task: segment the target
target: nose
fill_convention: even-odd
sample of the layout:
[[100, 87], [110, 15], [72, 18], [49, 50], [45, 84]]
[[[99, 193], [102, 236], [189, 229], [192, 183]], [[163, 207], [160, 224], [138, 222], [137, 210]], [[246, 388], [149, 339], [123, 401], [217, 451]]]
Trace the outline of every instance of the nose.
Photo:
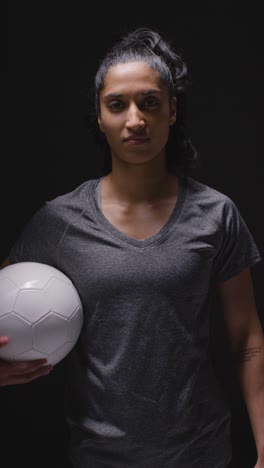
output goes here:
[[126, 116], [126, 123], [125, 125], [127, 129], [134, 130], [139, 130], [144, 129], [146, 124], [145, 121], [144, 117], [142, 113], [136, 104], [132, 103], [129, 107]]

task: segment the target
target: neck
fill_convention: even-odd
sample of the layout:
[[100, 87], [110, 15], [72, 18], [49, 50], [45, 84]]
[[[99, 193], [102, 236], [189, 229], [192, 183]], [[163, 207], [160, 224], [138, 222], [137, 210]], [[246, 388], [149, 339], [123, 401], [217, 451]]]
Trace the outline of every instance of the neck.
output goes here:
[[106, 196], [108, 200], [120, 200], [130, 205], [135, 205], [141, 203], [146, 203], [156, 201], [174, 194], [177, 189], [176, 184], [178, 177], [173, 174], [168, 172], [167, 168], [163, 166], [151, 167], [148, 165], [141, 164], [133, 165], [122, 165], [116, 164], [113, 160], [112, 165], [112, 170], [108, 175], [103, 178]]

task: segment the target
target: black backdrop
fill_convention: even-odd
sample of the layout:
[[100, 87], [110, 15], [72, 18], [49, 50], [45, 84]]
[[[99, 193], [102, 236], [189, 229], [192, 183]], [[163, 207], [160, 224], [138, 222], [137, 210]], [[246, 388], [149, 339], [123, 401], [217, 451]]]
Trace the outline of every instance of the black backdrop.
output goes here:
[[[61, 3], [10, 4], [8, 18], [8, 51], [4, 47], [1, 75], [2, 93], [1, 220], [1, 259], [7, 256], [9, 249], [26, 222], [44, 201], [72, 189], [85, 180], [100, 176], [102, 162], [90, 138], [85, 123], [88, 102], [83, 92], [93, 77], [100, 59], [104, 54], [110, 43], [126, 30], [141, 26], [156, 27], [164, 36], [173, 41], [188, 65], [192, 80], [187, 104], [189, 134], [202, 159], [202, 166], [193, 173], [193, 177], [227, 194], [236, 202], [260, 249], [264, 253], [263, 192], [262, 127], [264, 67], [260, 5], [252, 3], [245, 8], [240, 2], [193, 2], [175, 3], [173, 14], [170, 5], [136, 4], [82, 6], [78, 3]], [[8, 456], [8, 467], [14, 467], [16, 458], [30, 466], [66, 467], [67, 431], [63, 420], [62, 393], [64, 377], [64, 362], [58, 364], [50, 375], [28, 385], [1, 388], [1, 453]], [[245, 407], [230, 364], [225, 334], [220, 313], [216, 313], [213, 324], [214, 344], [213, 354], [220, 383], [229, 401], [233, 416], [232, 431], [235, 466], [239, 468], [252, 468], [256, 457], [254, 441]], [[263, 278], [264, 268], [261, 263], [255, 267], [253, 273], [257, 306], [264, 324]]]

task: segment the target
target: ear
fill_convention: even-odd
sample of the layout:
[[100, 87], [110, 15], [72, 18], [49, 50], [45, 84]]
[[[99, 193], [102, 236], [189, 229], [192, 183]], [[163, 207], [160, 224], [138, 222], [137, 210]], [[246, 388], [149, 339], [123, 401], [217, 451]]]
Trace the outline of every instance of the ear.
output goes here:
[[104, 129], [100, 115], [101, 114], [98, 114], [97, 119], [99, 127], [102, 133], [103, 132], [104, 134]]
[[176, 107], [177, 99], [175, 96], [171, 98], [170, 105], [170, 125], [173, 125], [176, 121]]

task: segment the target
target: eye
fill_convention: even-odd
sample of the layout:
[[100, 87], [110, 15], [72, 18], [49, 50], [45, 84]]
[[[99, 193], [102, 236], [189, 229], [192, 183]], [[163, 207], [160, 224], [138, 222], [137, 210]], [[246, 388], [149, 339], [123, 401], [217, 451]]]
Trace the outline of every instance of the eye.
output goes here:
[[124, 107], [123, 103], [120, 101], [113, 101], [108, 104], [108, 108], [113, 112], [117, 112], [123, 109]]
[[155, 107], [159, 105], [159, 99], [155, 96], [148, 96], [144, 101], [144, 106], [147, 107]]

